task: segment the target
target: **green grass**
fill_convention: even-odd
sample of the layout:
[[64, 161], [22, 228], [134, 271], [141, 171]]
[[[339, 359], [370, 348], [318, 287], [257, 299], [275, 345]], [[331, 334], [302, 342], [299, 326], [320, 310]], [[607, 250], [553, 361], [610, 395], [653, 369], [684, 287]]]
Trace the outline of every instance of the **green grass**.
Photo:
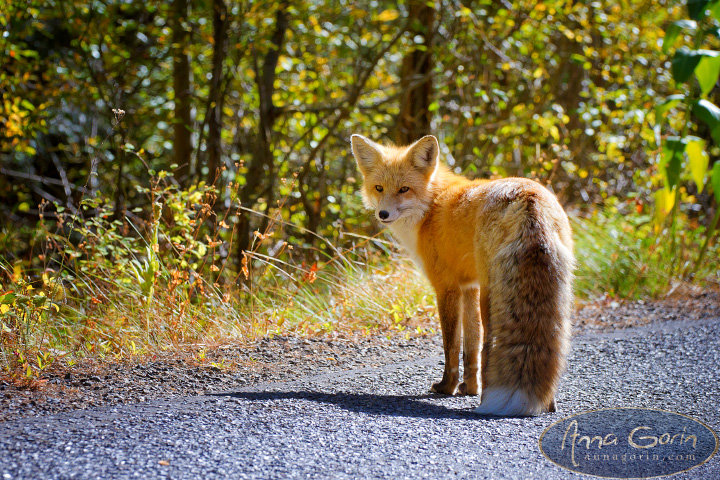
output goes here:
[[652, 217], [645, 215], [622, 215], [617, 213], [596, 211], [587, 217], [574, 216], [570, 219], [573, 229], [578, 267], [576, 271], [575, 290], [579, 300], [589, 301], [604, 297], [623, 299], [654, 299], [665, 293], [675, 282], [688, 281], [717, 285], [720, 280], [720, 269], [716, 260], [718, 252], [716, 244], [712, 246], [705, 260], [699, 267], [693, 279], [690, 274], [704, 238], [704, 228], [679, 218], [678, 232], [674, 249], [667, 229], [663, 230], [655, 226]]

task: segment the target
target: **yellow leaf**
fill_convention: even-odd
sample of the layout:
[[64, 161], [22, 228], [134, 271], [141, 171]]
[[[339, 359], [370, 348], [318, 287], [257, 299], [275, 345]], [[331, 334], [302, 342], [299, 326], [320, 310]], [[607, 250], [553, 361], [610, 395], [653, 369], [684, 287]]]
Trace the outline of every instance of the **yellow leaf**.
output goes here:
[[399, 17], [399, 12], [396, 10], [394, 10], [389, 9], [382, 12], [378, 15], [378, 20], [379, 20], [383, 22], [388, 22], [394, 20]]
[[6, 304], [2, 304], [4, 305], [0, 305], [0, 314], [4, 314], [8, 312], [10, 310], [10, 306]]
[[656, 226], [660, 226], [669, 212], [670, 212], [675, 202], [675, 189], [670, 190], [666, 188], [662, 188], [655, 193], [655, 204], [656, 209], [655, 214], [655, 220]]
[[698, 192], [702, 192], [704, 188], [705, 178], [709, 163], [709, 156], [704, 147], [704, 142], [701, 140], [696, 140], [688, 143], [685, 148], [689, 161], [691, 175], [698, 188]]
[[13, 273], [12, 278], [14, 282], [18, 282], [21, 279], [22, 275], [22, 269], [19, 265], [15, 265], [13, 268]]
[[550, 128], [550, 133], [553, 138], [555, 141], [559, 141], [560, 138], [559, 134], [559, 130], [556, 125], [552, 125]]

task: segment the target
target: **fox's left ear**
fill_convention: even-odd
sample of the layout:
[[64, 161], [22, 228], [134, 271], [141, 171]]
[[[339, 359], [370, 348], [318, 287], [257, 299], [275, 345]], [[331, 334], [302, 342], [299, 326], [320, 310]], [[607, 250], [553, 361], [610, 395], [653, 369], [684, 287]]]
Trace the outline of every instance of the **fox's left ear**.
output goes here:
[[436, 137], [430, 135], [423, 137], [410, 146], [406, 155], [410, 158], [413, 165], [417, 169], [424, 175], [429, 178], [435, 171], [438, 165], [439, 145]]

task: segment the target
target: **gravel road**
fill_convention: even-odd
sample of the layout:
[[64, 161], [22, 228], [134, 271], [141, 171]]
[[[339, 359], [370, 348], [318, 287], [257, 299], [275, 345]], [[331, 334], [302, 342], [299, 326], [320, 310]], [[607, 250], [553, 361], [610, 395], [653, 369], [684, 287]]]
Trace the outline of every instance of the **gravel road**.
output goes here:
[[[27, 478], [411, 478], [541, 478], [545, 480], [582, 477], [549, 463], [538, 450], [538, 436], [552, 423], [574, 413], [606, 407], [652, 407], [690, 415], [720, 433], [720, 318], [690, 321], [670, 321], [608, 333], [585, 334], [574, 338], [569, 367], [557, 399], [559, 412], [532, 418], [486, 419], [471, 414], [478, 398], [442, 396], [428, 393], [430, 383], [438, 379], [442, 371], [441, 349], [437, 356], [371, 368], [319, 375], [288, 383], [268, 383], [219, 394], [85, 410], [0, 423], [0, 474], [4, 479]], [[671, 478], [720, 478], [720, 454], [704, 465]]]

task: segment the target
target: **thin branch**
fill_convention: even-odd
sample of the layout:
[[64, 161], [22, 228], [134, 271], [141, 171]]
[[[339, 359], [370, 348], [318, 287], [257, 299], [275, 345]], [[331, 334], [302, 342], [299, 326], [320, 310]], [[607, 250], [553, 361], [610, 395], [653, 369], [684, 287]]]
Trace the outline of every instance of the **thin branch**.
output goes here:
[[[33, 174], [11, 170], [4, 168], [0, 168], [0, 173], [10, 176], [27, 180], [29, 180], [49, 185], [57, 185], [64, 186], [64, 183], [60, 180], [55, 179], [53, 178], [40, 176]], [[89, 193], [89, 191], [83, 187], [78, 186], [73, 184], [68, 184], [69, 188], [78, 191], [82, 193]]]
[[66, 197], [68, 205], [72, 205], [72, 191], [68, 179], [67, 174], [62, 164], [55, 151], [51, 149], [48, 149], [48, 152], [52, 159], [55, 166], [59, 173]]

